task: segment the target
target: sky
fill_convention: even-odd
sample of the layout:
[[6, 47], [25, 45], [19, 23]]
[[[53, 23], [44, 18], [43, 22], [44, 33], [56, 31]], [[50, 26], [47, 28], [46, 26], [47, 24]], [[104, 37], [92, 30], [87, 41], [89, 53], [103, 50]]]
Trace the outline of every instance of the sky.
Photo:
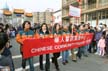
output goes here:
[[9, 7], [11, 11], [12, 9], [16, 8], [17, 9], [23, 9], [28, 12], [40, 12], [44, 11], [49, 8], [49, 9], [53, 11], [57, 11], [57, 10], [61, 9], [61, 1], [63, 0], [0, 0], [0, 9], [1, 9], [5, 6], [6, 2]]

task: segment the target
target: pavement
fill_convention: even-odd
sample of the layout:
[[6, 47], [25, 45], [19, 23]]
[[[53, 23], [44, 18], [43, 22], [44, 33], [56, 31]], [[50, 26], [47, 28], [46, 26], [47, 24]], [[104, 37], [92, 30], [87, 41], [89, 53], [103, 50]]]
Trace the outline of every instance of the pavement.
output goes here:
[[[80, 60], [79, 58], [78, 61], [76, 63], [71, 60], [71, 55], [69, 58], [69, 63], [65, 65], [63, 65], [61, 61], [62, 61], [60, 57], [59, 59], [58, 62], [59, 60], [60, 71], [108, 71], [108, 58], [106, 58], [93, 54], [89, 54], [89, 56], [88, 57], [84, 57]], [[20, 50], [19, 46], [15, 40], [16, 39], [11, 39], [11, 43], [13, 46], [11, 49], [12, 54], [15, 67], [16, 70], [14, 71], [22, 71], [21, 64], [21, 59]], [[36, 56], [35, 55], [34, 60], [35, 71], [40, 71], [39, 66], [39, 62], [38, 64], [39, 60], [39, 58], [40, 57]], [[51, 63], [50, 67], [50, 71], [56, 71], [55, 67], [53, 63]], [[27, 63], [27, 68], [26, 66], [27, 70], [28, 71], [29, 71], [28, 61]], [[44, 59], [45, 61], [45, 58]]]

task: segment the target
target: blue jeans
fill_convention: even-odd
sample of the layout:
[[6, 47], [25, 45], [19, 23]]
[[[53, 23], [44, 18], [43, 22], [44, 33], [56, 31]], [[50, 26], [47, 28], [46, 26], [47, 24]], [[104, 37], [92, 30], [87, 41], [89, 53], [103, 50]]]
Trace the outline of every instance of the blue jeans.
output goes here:
[[95, 52], [99, 54], [100, 52], [100, 48], [98, 46], [98, 41], [96, 41], [96, 45], [97, 51]]
[[25, 70], [26, 65], [26, 61], [30, 62], [29, 63], [30, 69], [30, 71], [34, 71], [33, 60], [33, 58], [29, 58], [27, 59], [22, 59], [22, 66]]
[[33, 59], [34, 58], [28, 58], [30, 59], [26, 59], [29, 61], [30, 71], [34, 71]]
[[64, 62], [68, 60], [69, 55], [69, 51], [67, 50], [65, 51], [63, 51], [62, 54], [62, 62]]
[[[22, 68], [25, 69], [26, 65], [26, 61], [30, 62], [29, 63], [30, 69], [30, 71], [34, 71], [34, 66], [33, 61], [33, 57], [30, 58], [26, 59], [23, 59], [22, 57]], [[21, 52], [21, 53], [23, 57], [23, 52]]]
[[79, 46], [77, 55], [81, 60], [83, 53], [84, 55], [84, 47], [80, 47]]
[[84, 55], [88, 55], [88, 53], [89, 45], [85, 45], [87, 46], [84, 46]]

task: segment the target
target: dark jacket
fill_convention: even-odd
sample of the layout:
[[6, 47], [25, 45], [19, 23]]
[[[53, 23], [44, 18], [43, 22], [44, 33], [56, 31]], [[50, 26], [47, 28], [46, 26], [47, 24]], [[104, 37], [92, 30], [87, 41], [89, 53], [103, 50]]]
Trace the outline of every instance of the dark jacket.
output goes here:
[[10, 48], [8, 48], [4, 47], [4, 50], [1, 54], [1, 55], [6, 56], [12, 55], [11, 54]]
[[59, 32], [56, 32], [54, 29], [53, 34], [56, 34], [61, 35], [62, 33], [62, 31], [60, 29]]
[[106, 45], [108, 48], [108, 33], [105, 40], [106, 41]]
[[39, 34], [48, 35], [49, 33], [49, 31], [46, 31], [44, 34], [44, 32], [40, 30], [39, 33]]
[[95, 32], [95, 41], [99, 41], [99, 39], [100, 39], [102, 35], [102, 31], [98, 31], [100, 32]]

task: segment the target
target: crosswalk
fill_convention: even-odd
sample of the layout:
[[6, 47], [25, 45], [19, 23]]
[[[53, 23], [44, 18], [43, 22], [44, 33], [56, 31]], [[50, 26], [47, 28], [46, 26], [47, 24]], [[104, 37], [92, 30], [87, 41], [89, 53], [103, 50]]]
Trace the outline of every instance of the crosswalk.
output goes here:
[[20, 55], [15, 55], [17, 56], [12, 56], [12, 59], [15, 59], [23, 57]]
[[[39, 62], [35, 63], [34, 62], [34, 67], [35, 67], [39, 66]], [[21, 71], [22, 69], [22, 67], [20, 68], [15, 69], [15, 71]], [[21, 57], [20, 56], [20, 55], [16, 56], [13, 56], [14, 59], [17, 58]], [[27, 64], [26, 69], [29, 69], [29, 65], [28, 66]], [[61, 56], [57, 59], [61, 59], [63, 57]], [[43, 61], [43, 64], [45, 64], [45, 61]], [[52, 61], [50, 58], [50, 63]]]

